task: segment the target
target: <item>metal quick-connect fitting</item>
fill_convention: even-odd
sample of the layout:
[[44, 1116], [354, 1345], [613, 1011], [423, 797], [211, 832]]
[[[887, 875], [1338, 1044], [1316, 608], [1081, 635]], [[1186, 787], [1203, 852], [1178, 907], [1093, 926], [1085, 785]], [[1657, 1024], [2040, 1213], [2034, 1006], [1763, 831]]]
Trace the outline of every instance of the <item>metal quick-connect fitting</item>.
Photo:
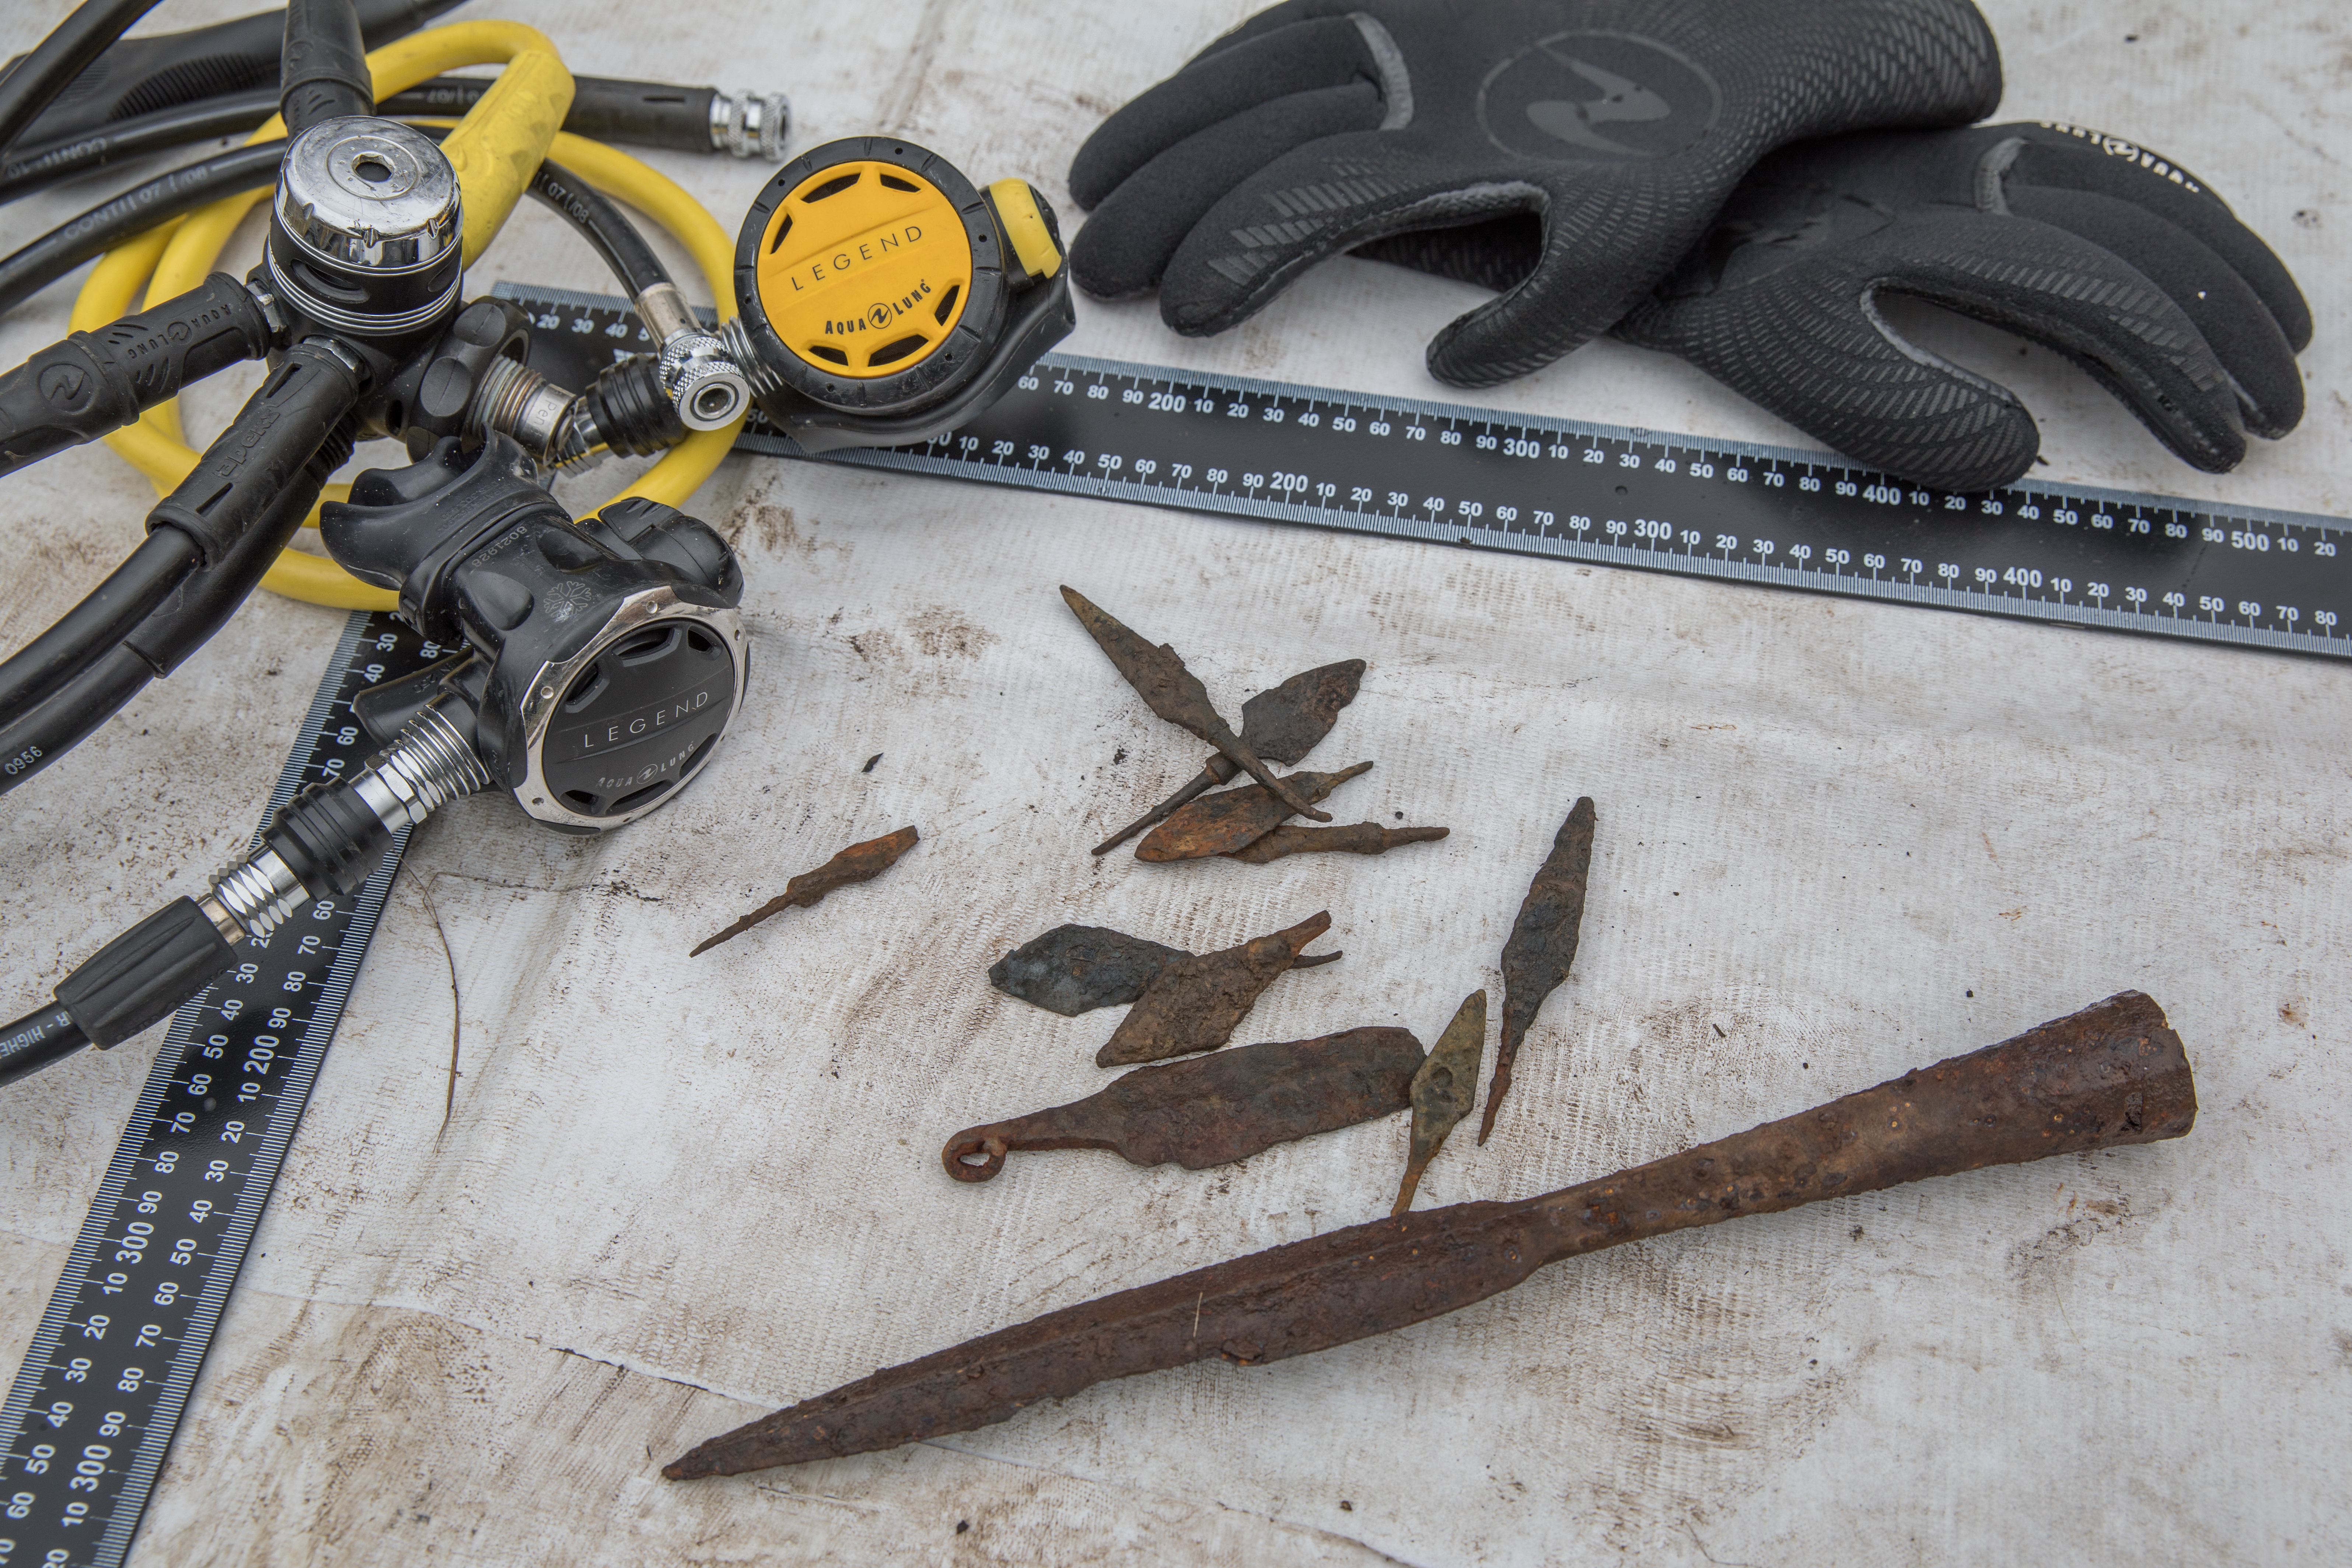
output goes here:
[[763, 94], [746, 91], [733, 94], [714, 93], [709, 109], [709, 127], [712, 150], [730, 153], [736, 158], [747, 158], [755, 154], [770, 160], [779, 156], [789, 128], [789, 100], [783, 93]]
[[[314, 900], [336, 891], [326, 874], [339, 861], [321, 848], [345, 854], [383, 843], [383, 836], [415, 826], [447, 801], [479, 792], [492, 783], [488, 770], [462, 732], [435, 703], [415, 713], [392, 742], [369, 761], [352, 780], [320, 795], [314, 789], [296, 797], [269, 829], [272, 843], [219, 874], [199, 906], [228, 941], [265, 937]], [[298, 842], [310, 852], [307, 881], [278, 850], [278, 842]], [[299, 833], [280, 840], [293, 816], [300, 816]], [[341, 803], [356, 799], [368, 815], [358, 817]], [[304, 848], [288, 850], [305, 861]]]
[[417, 826], [442, 805], [489, 787], [491, 776], [470, 743], [435, 704], [422, 710], [407, 722], [394, 742], [351, 781], [349, 784], [389, 831]]

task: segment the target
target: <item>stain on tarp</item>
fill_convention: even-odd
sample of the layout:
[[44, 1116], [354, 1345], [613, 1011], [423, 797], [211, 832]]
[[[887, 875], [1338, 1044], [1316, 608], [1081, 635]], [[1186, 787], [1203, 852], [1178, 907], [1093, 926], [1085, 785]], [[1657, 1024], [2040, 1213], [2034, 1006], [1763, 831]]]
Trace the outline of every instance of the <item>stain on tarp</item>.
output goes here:
[[1112, 1150], [1138, 1166], [1174, 1163], [1193, 1170], [1238, 1161], [1276, 1144], [1366, 1121], [1405, 1108], [1415, 1072], [1424, 1061], [1422, 1047], [1410, 1032], [1395, 1027], [1362, 1027], [1306, 1040], [1252, 1044], [1192, 1060], [1139, 1068], [1083, 1100], [1003, 1121], [967, 1129], [948, 1141], [940, 1157], [949, 1174], [968, 1184], [992, 1180], [1002, 1169], [1007, 1152], [1083, 1148]]
[[712, 1438], [663, 1468], [672, 1480], [733, 1473], [876, 1450], [976, 1428], [1108, 1380], [1220, 1356], [1248, 1365], [1315, 1352], [1429, 1320], [1509, 1289], [1546, 1265], [1647, 1237], [1942, 1175], [2185, 1135], [2197, 1116], [2193, 1075], [2181, 1043], [2150, 998], [2130, 991], [2015, 1037], [1784, 1119], [1610, 1176], [1522, 1201], [1470, 1203], [1405, 1215], [1316, 1237], [1070, 1307], [861, 1379]]

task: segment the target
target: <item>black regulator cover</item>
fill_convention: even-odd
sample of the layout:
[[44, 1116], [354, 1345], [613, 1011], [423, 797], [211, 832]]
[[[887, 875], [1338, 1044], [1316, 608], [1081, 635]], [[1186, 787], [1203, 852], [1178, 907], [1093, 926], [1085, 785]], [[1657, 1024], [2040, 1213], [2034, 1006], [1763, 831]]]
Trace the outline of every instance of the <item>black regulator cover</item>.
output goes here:
[[[672, 798], [707, 761], [739, 706], [749, 665], [739, 614], [741, 568], [726, 542], [703, 522], [650, 500], [628, 500], [575, 524], [535, 480], [535, 466], [513, 438], [493, 432], [470, 454], [451, 437], [405, 469], [364, 471], [353, 484], [351, 502], [322, 509], [320, 529], [331, 555], [362, 580], [399, 592], [401, 615], [431, 639], [471, 650], [440, 672], [435, 688], [458, 695], [473, 710], [476, 751], [530, 815], [562, 831], [595, 832], [628, 822]], [[418, 705], [436, 692], [411, 693]]]

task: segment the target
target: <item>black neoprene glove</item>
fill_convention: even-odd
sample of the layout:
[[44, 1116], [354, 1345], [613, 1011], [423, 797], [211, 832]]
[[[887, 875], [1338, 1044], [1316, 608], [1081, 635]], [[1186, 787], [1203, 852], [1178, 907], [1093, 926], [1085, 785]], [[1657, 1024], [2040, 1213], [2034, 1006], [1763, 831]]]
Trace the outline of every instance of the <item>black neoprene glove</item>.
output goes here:
[[1533, 371], [1606, 330], [1681, 258], [1755, 161], [1783, 142], [1856, 129], [1959, 125], [1989, 113], [2000, 96], [1998, 55], [1990, 31], [1969, 0], [1289, 0], [1251, 19], [1114, 115], [1081, 148], [1070, 172], [1072, 195], [1094, 213], [1069, 251], [1074, 277], [1090, 294], [1117, 299], [1160, 289], [1162, 318], [1180, 333], [1213, 334], [1247, 318], [1315, 261], [1370, 241], [1526, 211], [1543, 218], [1540, 262], [1499, 299], [1452, 322], [1429, 346], [1431, 372], [1454, 384], [1485, 385]]
[[1998, 487], [2021, 476], [2036, 458], [2039, 431], [2012, 393], [1904, 342], [1874, 308], [1884, 293], [1913, 295], [2010, 330], [2067, 354], [2124, 402], [2179, 458], [2206, 471], [2227, 471], [2244, 457], [2246, 429], [2275, 439], [2296, 426], [2305, 403], [2294, 355], [2311, 338], [2310, 313], [2286, 268], [2201, 180], [2140, 146], [2072, 127], [2017, 123], [1939, 132], [1858, 135], [1789, 149], [1762, 163], [1741, 186], [1702, 246], [1616, 332], [1626, 341], [1678, 354], [1839, 451], [1919, 484], [1959, 491]]

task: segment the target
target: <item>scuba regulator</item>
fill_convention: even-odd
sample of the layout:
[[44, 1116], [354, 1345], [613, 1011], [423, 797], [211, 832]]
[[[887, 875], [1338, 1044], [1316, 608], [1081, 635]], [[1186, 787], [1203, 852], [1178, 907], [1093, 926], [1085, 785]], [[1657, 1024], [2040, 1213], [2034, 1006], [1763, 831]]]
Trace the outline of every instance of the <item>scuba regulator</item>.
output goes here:
[[943, 159], [902, 141], [868, 136], [833, 142], [794, 160], [772, 179], [750, 210], [737, 244], [735, 281], [740, 313], [722, 327], [723, 340], [748, 374], [762, 411], [808, 450], [922, 443], [996, 401], [1076, 321], [1052, 209], [1022, 180], [1003, 179], [979, 192]]
[[109, 1047], [162, 1020], [312, 900], [356, 892], [393, 837], [455, 797], [501, 789], [531, 818], [559, 832], [591, 835], [635, 821], [673, 798], [706, 766], [740, 707], [749, 673], [740, 563], [714, 530], [665, 503], [633, 496], [576, 522], [548, 494], [547, 473], [609, 453], [658, 453], [704, 433], [722, 443], [753, 405], [811, 451], [929, 440], [991, 403], [1075, 323], [1052, 212], [1022, 181], [977, 189], [942, 159], [901, 140], [859, 137], [803, 154], [771, 180], [742, 226], [733, 278], [741, 316], [707, 328], [618, 209], [566, 171], [542, 160], [528, 188], [596, 246], [626, 286], [656, 352], [623, 358], [575, 392], [528, 368], [530, 320], [503, 300], [462, 301], [467, 183], [436, 131], [377, 116], [348, 0], [297, 0], [289, 7], [281, 87], [287, 128], [263, 261], [245, 281], [216, 272], [193, 291], [59, 344], [0, 379], [0, 472], [124, 426], [189, 382], [244, 358], [269, 358], [263, 386], [151, 518], [148, 542], [81, 607], [0, 668], [0, 790], [43, 768], [216, 631], [269, 566], [358, 438], [398, 438], [413, 461], [363, 472], [318, 519], [327, 554], [450, 656], [418, 674], [359, 694], [355, 716], [382, 747], [349, 779], [310, 784], [278, 813], [253, 855], [120, 936], [56, 987], [56, 1004], [0, 1030], [0, 1083], [87, 1045]]

